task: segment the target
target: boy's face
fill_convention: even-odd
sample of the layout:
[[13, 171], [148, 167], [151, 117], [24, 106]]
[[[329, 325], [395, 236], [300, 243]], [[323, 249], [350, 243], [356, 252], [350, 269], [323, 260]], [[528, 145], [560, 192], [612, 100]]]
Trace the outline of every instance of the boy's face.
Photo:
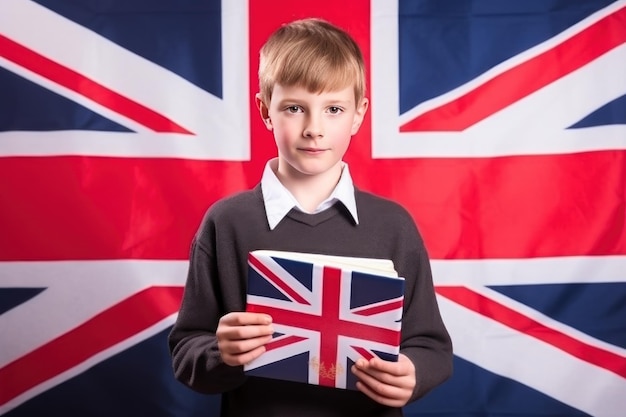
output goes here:
[[341, 161], [348, 147], [352, 136], [356, 134], [362, 122], [368, 106], [367, 98], [355, 104], [354, 90], [351, 86], [337, 91], [313, 93], [302, 87], [288, 87], [276, 84], [273, 89], [271, 102], [268, 108], [257, 95], [257, 104], [267, 128], [273, 131], [278, 150], [279, 164], [279, 173], [292, 179], [314, 176], [327, 176], [335, 182], [341, 173]]

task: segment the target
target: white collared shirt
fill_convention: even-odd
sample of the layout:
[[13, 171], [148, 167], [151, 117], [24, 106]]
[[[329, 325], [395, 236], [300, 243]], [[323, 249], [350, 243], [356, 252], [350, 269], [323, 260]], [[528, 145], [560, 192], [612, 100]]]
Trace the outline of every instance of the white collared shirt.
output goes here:
[[[267, 161], [261, 180], [261, 186], [268, 223], [272, 231], [277, 225], [287, 214], [294, 207], [299, 210], [305, 212], [292, 194], [278, 179], [272, 168], [277, 166], [277, 158]], [[353, 218], [356, 224], [358, 224], [358, 218], [353, 183], [347, 163], [342, 163], [342, 172], [338, 183], [329, 197], [325, 200], [314, 210], [313, 214], [326, 210], [339, 201], [344, 204]]]

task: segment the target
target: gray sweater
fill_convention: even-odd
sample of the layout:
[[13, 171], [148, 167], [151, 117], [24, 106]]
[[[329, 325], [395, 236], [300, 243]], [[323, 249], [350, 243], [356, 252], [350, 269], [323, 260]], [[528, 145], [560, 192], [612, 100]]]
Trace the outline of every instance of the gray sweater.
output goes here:
[[207, 393], [222, 393], [222, 416], [402, 416], [401, 409], [386, 407], [375, 402], [360, 392], [244, 375], [242, 367], [231, 367], [221, 361], [215, 334], [220, 317], [229, 312], [245, 310], [245, 292], [247, 276], [247, 255], [251, 250], [266, 249], [318, 253], [332, 255], [391, 259], [399, 275], [405, 278], [405, 294], [400, 351], [416, 365], [417, 385], [411, 400], [416, 400], [447, 379], [452, 374], [452, 345], [441, 318], [434, 293], [429, 259], [420, 235], [409, 213], [396, 203], [359, 190], [355, 192], [359, 221], [357, 226], [341, 202], [318, 214], [306, 214], [294, 209], [271, 231], [268, 226], [260, 184], [252, 190], [240, 193], [217, 202], [208, 210], [192, 243], [188, 276], [179, 315], [169, 336], [169, 343], [176, 379], [197, 391]]

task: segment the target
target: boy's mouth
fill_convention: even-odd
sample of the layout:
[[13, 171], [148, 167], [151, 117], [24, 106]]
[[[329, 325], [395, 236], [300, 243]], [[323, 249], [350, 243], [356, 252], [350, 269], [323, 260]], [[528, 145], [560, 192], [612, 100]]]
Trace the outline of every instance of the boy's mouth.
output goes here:
[[315, 148], [307, 147], [305, 148], [298, 148], [302, 151], [309, 153], [320, 153], [325, 151], [327, 149], [319, 148]]

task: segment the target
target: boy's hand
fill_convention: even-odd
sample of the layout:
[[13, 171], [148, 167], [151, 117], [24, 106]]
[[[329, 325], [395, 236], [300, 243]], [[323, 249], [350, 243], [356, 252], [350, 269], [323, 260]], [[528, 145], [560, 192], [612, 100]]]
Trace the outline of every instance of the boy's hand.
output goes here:
[[397, 362], [386, 361], [376, 357], [368, 361], [360, 358], [352, 368], [352, 371], [359, 380], [357, 383], [357, 388], [371, 398], [381, 404], [393, 407], [401, 407], [407, 404], [411, 396], [416, 385], [416, 373], [414, 365], [406, 355], [400, 354]]
[[236, 366], [243, 365], [250, 362], [266, 351], [264, 345], [272, 339], [273, 329], [271, 325], [272, 319], [267, 314], [244, 312], [233, 312], [225, 315], [220, 319], [216, 333], [219, 350], [223, 361], [230, 366]]

